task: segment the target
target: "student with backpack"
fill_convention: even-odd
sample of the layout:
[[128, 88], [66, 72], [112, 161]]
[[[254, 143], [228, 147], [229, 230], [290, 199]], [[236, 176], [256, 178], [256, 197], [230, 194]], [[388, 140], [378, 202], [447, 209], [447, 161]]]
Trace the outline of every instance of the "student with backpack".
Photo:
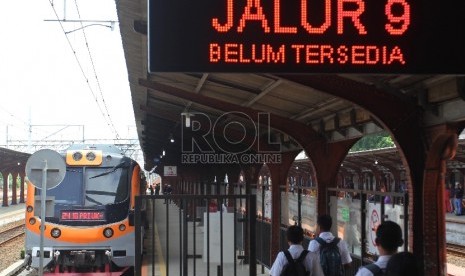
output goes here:
[[397, 253], [398, 247], [403, 245], [402, 232], [401, 228], [397, 223], [390, 221], [383, 221], [378, 227], [376, 231], [376, 235], [375, 242], [380, 256], [376, 262], [362, 267], [358, 271], [356, 276], [369, 276], [386, 275], [386, 268], [391, 256]]
[[292, 225], [287, 230], [287, 240], [289, 245], [289, 249], [279, 252], [271, 268], [270, 273], [271, 276], [305, 276], [310, 275], [309, 273], [311, 269], [311, 257], [308, 251], [304, 249], [302, 245], [303, 237], [303, 229], [297, 225]]
[[346, 242], [335, 236], [330, 232], [332, 224], [332, 218], [328, 215], [320, 215], [317, 220], [317, 231], [320, 235], [311, 241], [310, 241], [308, 249], [312, 254], [312, 258], [315, 258], [316, 265], [313, 266], [311, 275], [326, 276], [340, 276], [344, 275], [344, 270], [349, 267], [352, 260]]
[[386, 271], [385, 276], [420, 276], [420, 270], [418, 266], [418, 263], [414, 254], [410, 252], [400, 252], [393, 255], [389, 260], [386, 267]]

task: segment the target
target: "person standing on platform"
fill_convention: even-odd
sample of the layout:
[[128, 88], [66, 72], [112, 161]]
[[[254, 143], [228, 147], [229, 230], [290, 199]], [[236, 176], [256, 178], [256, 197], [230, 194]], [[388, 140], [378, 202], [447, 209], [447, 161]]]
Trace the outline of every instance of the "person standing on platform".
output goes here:
[[159, 195], [160, 193], [160, 185], [158, 182], [155, 186], [155, 195]]
[[150, 184], [149, 188], [150, 192], [150, 195], [154, 195], [154, 189], [153, 184]]
[[464, 192], [463, 188], [461, 184], [457, 182], [456, 184], [455, 191], [455, 214], [458, 216], [462, 215], [462, 201]]
[[[167, 196], [170, 196], [172, 193], [172, 188], [170, 184], [168, 184], [165, 192], [163, 193], [166, 194]], [[171, 199], [172, 198], [168, 197], [166, 201], [167, 203], [171, 203]]]
[[[172, 191], [171, 186], [172, 185], [166, 184], [165, 184], [163, 188], [163, 195], [168, 196], [170, 195]], [[167, 197], [166, 199], [165, 197], [165, 200], [164, 204], [171, 203], [171, 199]]]
[[362, 267], [357, 272], [356, 276], [371, 276], [380, 274], [386, 272], [386, 268], [391, 256], [397, 253], [398, 247], [403, 246], [402, 232], [401, 228], [397, 223], [390, 221], [383, 221], [378, 227], [376, 231], [376, 235], [375, 242], [380, 256], [376, 262]]
[[450, 213], [452, 211], [450, 201], [450, 187], [447, 185], [446, 185], [444, 193], [444, 203], [445, 207], [444, 209], [446, 213]]
[[449, 185], [450, 189], [450, 193], [449, 197], [451, 209], [451, 213], [455, 213], [454, 200], [455, 202], [455, 188], [454, 184], [450, 183]]
[[390, 276], [420, 276], [420, 270], [417, 264], [417, 261], [414, 254], [410, 252], [400, 252], [393, 255], [389, 260], [386, 267], [386, 271], [385, 275]]
[[208, 205], [208, 209], [210, 213], [214, 213], [218, 211], [218, 209], [217, 200], [215, 199], [211, 199], [213, 200], [209, 201]]

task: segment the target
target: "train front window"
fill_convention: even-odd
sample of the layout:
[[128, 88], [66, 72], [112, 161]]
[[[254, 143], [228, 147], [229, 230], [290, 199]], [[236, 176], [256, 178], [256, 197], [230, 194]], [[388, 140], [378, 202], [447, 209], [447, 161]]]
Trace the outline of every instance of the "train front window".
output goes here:
[[[47, 190], [47, 196], [51, 196], [55, 198], [55, 203], [59, 204], [74, 205], [80, 205], [82, 197], [82, 168], [67, 168], [64, 180], [60, 184], [55, 187], [51, 189]], [[36, 195], [40, 195], [40, 190], [36, 188]]]
[[109, 168], [91, 168], [87, 167], [85, 173], [86, 184], [85, 191], [85, 206], [91, 206], [112, 204], [120, 202], [124, 200], [128, 197], [128, 168], [119, 168], [107, 174]]

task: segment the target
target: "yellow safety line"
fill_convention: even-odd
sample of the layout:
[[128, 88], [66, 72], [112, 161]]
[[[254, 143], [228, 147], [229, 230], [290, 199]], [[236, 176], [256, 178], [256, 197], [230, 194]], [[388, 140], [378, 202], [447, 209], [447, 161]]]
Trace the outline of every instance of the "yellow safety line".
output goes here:
[[159, 264], [160, 270], [162, 276], [166, 276], [166, 266], [164, 258], [162, 252], [161, 244], [159, 238], [157, 227], [154, 222], [154, 228], [155, 236], [154, 234], [155, 241], [156, 253], [158, 257], [157, 260], [157, 264]]

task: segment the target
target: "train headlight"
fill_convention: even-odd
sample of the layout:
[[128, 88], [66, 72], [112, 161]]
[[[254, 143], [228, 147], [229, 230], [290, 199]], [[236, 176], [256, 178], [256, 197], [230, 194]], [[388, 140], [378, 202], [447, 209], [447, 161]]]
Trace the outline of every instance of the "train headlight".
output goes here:
[[51, 235], [53, 238], [57, 238], [61, 236], [61, 230], [57, 228], [53, 228], [51, 231]]
[[35, 218], [31, 218], [30, 217], [29, 222], [30, 225], [34, 225], [36, 223], [36, 219]]
[[66, 164], [73, 166], [100, 166], [103, 160], [103, 154], [101, 150], [96, 150], [82, 149], [84, 150], [73, 151], [75, 150], [68, 151], [66, 154]]
[[26, 210], [27, 210], [28, 213], [31, 213], [33, 211], [33, 207], [30, 205], [28, 205]]
[[86, 159], [89, 161], [94, 161], [96, 158], [96, 156], [94, 152], [88, 152], [86, 155]]
[[105, 228], [103, 232], [103, 234], [106, 238], [110, 238], [112, 237], [114, 233], [113, 229], [109, 228]]
[[119, 230], [121, 231], [125, 231], [126, 227], [124, 224], [120, 224], [119, 226]]
[[72, 157], [74, 161], [78, 161], [82, 159], [83, 156], [82, 153], [78, 152], [74, 152], [76, 153], [73, 153]]

